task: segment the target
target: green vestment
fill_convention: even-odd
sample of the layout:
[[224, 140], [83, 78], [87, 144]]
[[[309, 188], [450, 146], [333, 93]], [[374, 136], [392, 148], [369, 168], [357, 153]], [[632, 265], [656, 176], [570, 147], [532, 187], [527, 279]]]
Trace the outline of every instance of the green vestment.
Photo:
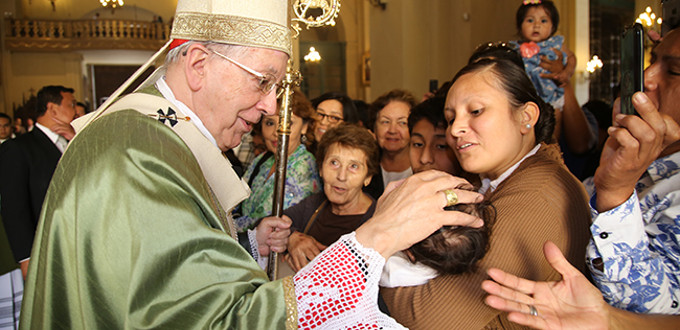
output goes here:
[[171, 120], [161, 121], [134, 110], [120, 110], [99, 118], [86, 127], [70, 144], [56, 170], [46, 197], [32, 253], [20, 324], [22, 328], [104, 329], [116, 328], [210, 329], [214, 328], [245, 329], [281, 329], [295, 324], [285, 320], [294, 320], [295, 299], [291, 278], [271, 282], [250, 255], [230, 234], [228, 213], [234, 205], [221, 205], [214, 188], [206, 179], [193, 150], [171, 127]]

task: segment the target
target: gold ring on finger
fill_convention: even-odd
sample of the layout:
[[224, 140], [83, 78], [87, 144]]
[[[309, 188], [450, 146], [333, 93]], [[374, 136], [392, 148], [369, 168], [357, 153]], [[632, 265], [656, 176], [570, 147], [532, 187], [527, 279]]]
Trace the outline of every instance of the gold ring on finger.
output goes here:
[[458, 198], [457, 194], [452, 190], [454, 189], [448, 189], [443, 191], [445, 195], [447, 202], [446, 206], [448, 207], [449, 206], [456, 205], [458, 202]]

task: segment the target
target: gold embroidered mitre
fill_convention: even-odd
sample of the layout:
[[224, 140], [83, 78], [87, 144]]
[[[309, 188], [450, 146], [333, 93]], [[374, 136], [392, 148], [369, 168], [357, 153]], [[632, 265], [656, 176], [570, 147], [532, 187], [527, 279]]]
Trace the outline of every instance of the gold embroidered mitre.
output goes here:
[[178, 0], [170, 39], [181, 40], [212, 41], [221, 43], [272, 49], [282, 51], [291, 56], [291, 34], [288, 26], [288, 0]]

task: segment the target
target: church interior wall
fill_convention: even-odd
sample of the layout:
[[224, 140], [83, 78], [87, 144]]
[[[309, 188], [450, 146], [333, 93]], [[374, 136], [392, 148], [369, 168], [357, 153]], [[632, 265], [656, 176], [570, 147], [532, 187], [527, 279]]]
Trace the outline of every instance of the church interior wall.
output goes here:
[[[513, 16], [520, 1], [492, 0], [388, 0], [385, 9], [370, 4], [369, 0], [343, 0], [338, 23], [332, 32], [318, 30], [305, 36], [313, 39], [322, 40], [330, 36], [346, 43], [346, 89], [349, 96], [370, 102], [381, 94], [395, 88], [402, 88], [412, 91], [418, 98], [427, 92], [430, 79], [437, 79], [440, 84], [450, 79], [466, 62], [473, 49], [482, 42], [517, 39]], [[58, 83], [75, 87], [79, 100], [86, 97], [81, 90], [88, 78], [86, 67], [91, 61], [87, 52], [77, 51], [57, 53], [6, 52], [3, 41], [0, 71], [0, 111], [11, 112], [12, 104], [20, 104], [25, 95], [49, 83]], [[0, 2], [0, 11], [6, 17], [41, 19], [88, 19], [95, 11], [108, 15], [96, 0], [56, 0], [54, 9], [49, 0], [11, 0]], [[590, 55], [587, 40], [582, 40], [585, 35], [580, 29], [588, 19], [581, 16], [589, 0], [554, 0], [562, 16], [558, 32], [565, 36], [569, 47], [576, 52], [579, 60], [577, 70], [582, 70]], [[125, 6], [110, 14], [118, 19], [147, 19], [149, 15], [160, 15], [166, 22], [173, 15], [177, 0], [150, 1], [140, 0], [127, 0]], [[106, 54], [98, 54], [96, 63], [111, 64], [125, 57], [120, 51], [110, 52], [110, 60], [106, 60]], [[660, 12], [659, 6], [652, 0], [637, 0], [636, 7], [643, 11], [646, 5], [652, 5], [655, 11]], [[370, 82], [364, 81], [364, 57], [370, 53]], [[0, 31], [4, 36], [4, 24]], [[296, 55], [302, 50], [295, 49]], [[587, 82], [579, 81], [587, 87]]]

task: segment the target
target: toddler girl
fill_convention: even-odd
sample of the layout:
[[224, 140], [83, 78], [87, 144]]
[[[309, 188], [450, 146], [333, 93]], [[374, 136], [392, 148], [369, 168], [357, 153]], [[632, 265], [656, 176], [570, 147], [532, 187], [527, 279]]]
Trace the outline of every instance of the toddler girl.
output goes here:
[[[557, 109], [562, 109], [564, 102], [564, 90], [558, 86], [567, 81], [574, 72], [576, 61], [574, 55], [564, 45], [564, 36], [555, 35], [559, 22], [559, 14], [553, 2], [549, 0], [525, 0], [516, 12], [516, 24], [521, 40], [511, 42], [520, 53], [524, 62], [526, 71], [542, 99]], [[556, 60], [560, 51], [563, 55], [564, 70], [557, 74], [552, 74], [548, 71], [540, 67], [541, 57], [545, 56], [550, 60]]]

